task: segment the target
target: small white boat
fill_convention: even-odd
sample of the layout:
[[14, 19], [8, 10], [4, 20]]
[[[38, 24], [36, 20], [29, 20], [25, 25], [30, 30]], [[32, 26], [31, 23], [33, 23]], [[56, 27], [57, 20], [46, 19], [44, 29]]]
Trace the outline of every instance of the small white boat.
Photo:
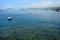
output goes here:
[[12, 16], [8, 16], [8, 20], [11, 20], [12, 18]]
[[31, 14], [33, 13], [28, 13]]

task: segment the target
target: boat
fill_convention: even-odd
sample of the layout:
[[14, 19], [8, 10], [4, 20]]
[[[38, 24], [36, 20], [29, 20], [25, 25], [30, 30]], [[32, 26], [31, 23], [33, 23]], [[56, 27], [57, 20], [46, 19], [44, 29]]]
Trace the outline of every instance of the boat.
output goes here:
[[8, 16], [8, 20], [12, 20], [12, 16]]
[[33, 13], [28, 13], [31, 14]]

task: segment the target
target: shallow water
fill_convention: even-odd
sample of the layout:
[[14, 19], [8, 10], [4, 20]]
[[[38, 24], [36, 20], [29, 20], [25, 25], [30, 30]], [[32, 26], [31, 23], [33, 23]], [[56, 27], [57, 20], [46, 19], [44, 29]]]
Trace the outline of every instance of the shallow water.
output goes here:
[[[60, 15], [60, 12], [50, 11], [46, 11], [36, 10], [37, 11], [30, 10], [20, 11], [22, 10], [18, 11], [12, 11], [0, 12], [0, 39], [3, 40], [60, 40], [60, 17], [59, 19]], [[7, 18], [7, 17], [11, 15], [12, 17], [13, 15], [13, 19], [9, 21]], [[30, 13], [32, 14], [29, 14]]]

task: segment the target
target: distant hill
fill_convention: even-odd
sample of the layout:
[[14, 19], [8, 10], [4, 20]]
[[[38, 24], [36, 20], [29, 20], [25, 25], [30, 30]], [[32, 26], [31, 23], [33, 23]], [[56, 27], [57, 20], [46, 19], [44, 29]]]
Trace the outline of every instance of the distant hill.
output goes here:
[[0, 12], [2, 12], [6, 10], [0, 9]]
[[56, 11], [60, 11], [60, 7], [59, 6], [56, 10]]
[[60, 11], [60, 7], [47, 7], [49, 8], [45, 8], [48, 9], [56, 11]]
[[60, 7], [48, 7], [44, 8], [28, 8], [24, 9], [24, 8], [15, 9], [11, 8], [5, 9], [0, 9], [0, 12], [7, 11], [18, 11], [23, 10], [21, 11], [28, 10], [45, 10], [49, 11], [47, 10], [56, 11], [60, 11]]

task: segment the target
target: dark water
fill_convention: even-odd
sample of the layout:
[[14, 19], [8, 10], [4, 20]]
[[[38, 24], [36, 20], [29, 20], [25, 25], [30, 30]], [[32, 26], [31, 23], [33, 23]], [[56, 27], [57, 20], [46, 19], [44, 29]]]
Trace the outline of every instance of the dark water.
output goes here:
[[[28, 10], [24, 10], [26, 11], [12, 11], [0, 12], [0, 39], [3, 40], [60, 40], [60, 12], [50, 11], [43, 11], [37, 10], [39, 11]], [[13, 16], [13, 19], [9, 21], [7, 18], [9, 16], [11, 16], [9, 15]], [[32, 14], [29, 14], [30, 13]]]

